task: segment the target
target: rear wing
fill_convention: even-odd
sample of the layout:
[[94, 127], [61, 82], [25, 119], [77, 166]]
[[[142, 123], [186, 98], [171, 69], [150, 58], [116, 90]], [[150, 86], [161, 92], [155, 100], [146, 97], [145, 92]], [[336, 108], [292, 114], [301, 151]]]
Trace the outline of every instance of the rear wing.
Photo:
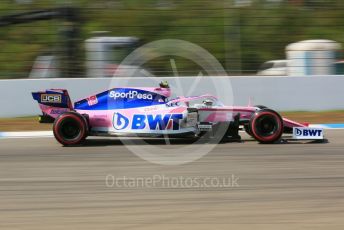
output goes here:
[[53, 120], [61, 114], [66, 112], [69, 111], [73, 110], [73, 106], [72, 104], [67, 90], [63, 89], [49, 89], [44, 91], [32, 92], [33, 99], [37, 101], [44, 117], [52, 118]]

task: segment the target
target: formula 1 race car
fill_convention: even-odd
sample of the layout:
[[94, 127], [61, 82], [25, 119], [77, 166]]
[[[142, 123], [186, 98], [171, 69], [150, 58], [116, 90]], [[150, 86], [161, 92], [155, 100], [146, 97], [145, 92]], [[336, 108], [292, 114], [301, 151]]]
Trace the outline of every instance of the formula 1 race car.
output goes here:
[[159, 87], [153, 88], [131, 87], [116, 87], [78, 101], [72, 105], [68, 92], [64, 89], [53, 89], [32, 93], [34, 99], [38, 102], [43, 114], [40, 118], [40, 122], [53, 122], [53, 132], [57, 141], [66, 146], [83, 144], [87, 136], [131, 135], [160, 136], [164, 135], [182, 137], [210, 138], [218, 137], [222, 140], [240, 140], [239, 130], [242, 126], [247, 133], [260, 143], [274, 143], [281, 139], [282, 133], [293, 133], [293, 139], [299, 139], [316, 140], [323, 139], [323, 129], [311, 128], [306, 125], [283, 118], [276, 112], [264, 106], [225, 106], [214, 96], [208, 94], [199, 96], [170, 98], [171, 92], [167, 82], [162, 82]]

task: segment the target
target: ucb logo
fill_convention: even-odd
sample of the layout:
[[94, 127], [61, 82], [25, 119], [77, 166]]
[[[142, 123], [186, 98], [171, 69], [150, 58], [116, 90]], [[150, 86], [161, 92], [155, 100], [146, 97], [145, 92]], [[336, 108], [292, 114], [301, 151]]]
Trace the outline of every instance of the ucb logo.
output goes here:
[[300, 129], [296, 128], [295, 131], [296, 129], [296, 136], [313, 137], [321, 136], [323, 130], [319, 129]]
[[116, 130], [121, 130], [127, 128], [127, 127], [129, 123], [129, 119], [123, 115], [119, 113], [114, 113], [113, 120], [113, 125]]
[[41, 102], [46, 103], [61, 103], [62, 99], [60, 94], [41, 94]]

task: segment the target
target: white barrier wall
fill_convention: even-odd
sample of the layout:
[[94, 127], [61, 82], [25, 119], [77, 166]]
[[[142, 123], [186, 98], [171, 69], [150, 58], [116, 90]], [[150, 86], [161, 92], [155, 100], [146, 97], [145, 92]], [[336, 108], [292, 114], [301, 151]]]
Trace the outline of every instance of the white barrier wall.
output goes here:
[[174, 91], [174, 96], [179, 95], [196, 95], [210, 93], [219, 96], [225, 104], [231, 104], [231, 97], [234, 105], [248, 105], [249, 101], [255, 105], [265, 105], [278, 111], [310, 111], [333, 110], [344, 110], [344, 76], [334, 76], [280, 77], [243, 76], [239, 77], [205, 77], [181, 77], [177, 78], [173, 77], [157, 78], [134, 78], [130, 79], [126, 78], [104, 79], [97, 78], [71, 79], [33, 79], [11, 80], [0, 80], [0, 100], [1, 106], [0, 117], [30, 116], [40, 114], [37, 103], [32, 99], [31, 92], [41, 90], [52, 88], [64, 88], [69, 90], [72, 101], [83, 98], [109, 88], [119, 86], [139, 86], [152, 87], [157, 86], [160, 80], [167, 80]]

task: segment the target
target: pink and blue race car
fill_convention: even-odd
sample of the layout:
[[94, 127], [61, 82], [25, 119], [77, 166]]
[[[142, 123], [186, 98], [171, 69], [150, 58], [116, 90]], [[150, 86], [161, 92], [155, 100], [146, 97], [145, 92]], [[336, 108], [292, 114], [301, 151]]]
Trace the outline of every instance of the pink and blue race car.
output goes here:
[[88, 136], [105, 136], [130, 135], [159, 137], [164, 136], [202, 138], [212, 140], [219, 139], [223, 141], [240, 141], [239, 128], [243, 127], [247, 133], [260, 143], [275, 143], [281, 139], [283, 133], [292, 133], [294, 139], [318, 140], [323, 138], [323, 129], [311, 128], [303, 124], [283, 118], [276, 112], [264, 106], [225, 106], [214, 96], [208, 94], [197, 96], [171, 98], [171, 91], [167, 82], [163, 82], [157, 87], [148, 88], [138, 87], [118, 87], [87, 97], [72, 104], [67, 89], [53, 89], [32, 93], [34, 99], [38, 102], [43, 114], [40, 118], [40, 122], [53, 122], [53, 132], [57, 141], [66, 146], [81, 145]]

